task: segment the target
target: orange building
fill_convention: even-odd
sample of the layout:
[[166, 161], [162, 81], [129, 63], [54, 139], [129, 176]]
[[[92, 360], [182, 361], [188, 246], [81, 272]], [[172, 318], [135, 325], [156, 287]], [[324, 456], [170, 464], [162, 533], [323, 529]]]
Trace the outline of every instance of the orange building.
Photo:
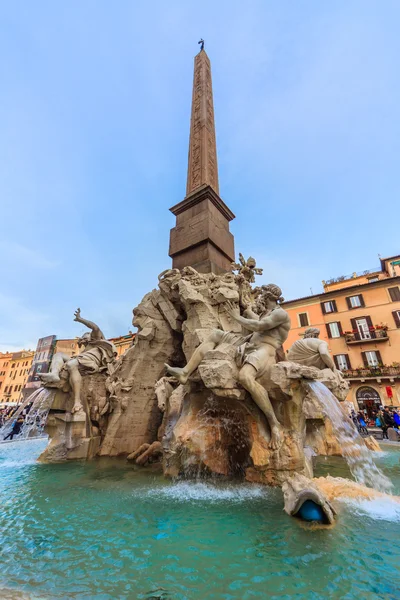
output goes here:
[[79, 353], [80, 351], [78, 344], [78, 338], [74, 338], [72, 339], [56, 339], [54, 350], [54, 354], [60, 352], [68, 355], [72, 357]]
[[29, 350], [23, 350], [19, 352], [12, 353], [9, 362], [9, 367], [6, 374], [0, 394], [1, 402], [7, 402], [18, 403], [22, 398], [22, 391], [26, 383], [33, 359], [34, 352]]
[[[72, 357], [80, 353], [83, 349], [78, 346], [78, 337], [73, 339], [57, 339], [55, 343], [54, 354], [58, 352], [62, 352]], [[117, 349], [118, 357], [122, 355], [132, 344], [135, 336], [131, 331], [129, 334], [109, 339], [109, 341], [113, 343]]]
[[347, 400], [352, 401], [356, 408], [367, 409], [370, 413], [377, 405], [400, 406], [400, 255], [380, 260], [381, 268], [340, 277], [322, 282], [324, 289], [323, 293], [288, 301], [283, 305], [290, 315], [292, 328], [285, 346], [286, 351], [302, 335], [308, 326], [318, 327], [321, 331], [320, 339], [325, 339], [328, 343], [336, 365], [342, 372], [351, 385]]
[[2, 396], [4, 389], [4, 381], [6, 380], [8, 372], [10, 368], [10, 361], [12, 357], [12, 353], [0, 353], [0, 398], [2, 398]]
[[130, 331], [127, 335], [121, 336], [114, 338], [110, 338], [109, 341], [113, 343], [117, 349], [118, 357], [125, 353], [126, 350], [132, 346], [135, 336], [135, 334]]

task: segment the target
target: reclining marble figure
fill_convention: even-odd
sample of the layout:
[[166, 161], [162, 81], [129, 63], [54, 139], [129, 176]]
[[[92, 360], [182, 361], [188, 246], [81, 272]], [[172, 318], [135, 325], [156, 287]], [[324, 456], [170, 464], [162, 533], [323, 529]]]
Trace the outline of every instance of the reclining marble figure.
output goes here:
[[56, 387], [61, 381], [60, 374], [62, 370], [66, 371], [68, 375], [68, 380], [73, 392], [74, 405], [71, 412], [77, 412], [84, 409], [81, 400], [81, 393], [82, 375], [92, 374], [103, 371], [108, 371], [109, 364], [115, 361], [117, 354], [115, 346], [107, 340], [101, 330], [95, 323], [81, 318], [79, 307], [74, 314], [74, 320], [83, 324], [91, 330], [78, 339], [78, 347], [84, 346], [84, 350], [76, 356], [71, 357], [67, 354], [60, 352], [54, 355], [51, 365], [50, 372], [41, 374], [39, 376], [44, 386], [49, 387]]
[[310, 327], [305, 330], [303, 339], [297, 340], [291, 347], [287, 353], [287, 360], [294, 363], [307, 367], [314, 367], [329, 374], [330, 384], [325, 381], [329, 388], [339, 400], [344, 400], [348, 392], [348, 385], [340, 370], [336, 368], [335, 364], [329, 352], [329, 348], [327, 342], [319, 339], [320, 331], [317, 327]]
[[328, 368], [335, 372], [336, 368], [333, 360], [330, 355], [327, 342], [319, 339], [320, 331], [318, 328], [310, 327], [305, 330], [303, 339], [295, 341], [287, 353], [287, 359], [292, 362], [306, 366], [322, 369]]
[[266, 416], [271, 430], [271, 448], [277, 451], [283, 440], [281, 426], [276, 416], [267, 391], [264, 386], [260, 383], [260, 379], [268, 375], [270, 369], [276, 362], [276, 352], [287, 339], [290, 328], [290, 319], [288, 314], [279, 304], [283, 301], [281, 289], [275, 283], [261, 286], [257, 304], [261, 310], [259, 315], [247, 308], [245, 312], [246, 317], [237, 314], [237, 310], [231, 303], [227, 303], [229, 314], [247, 330], [253, 333], [247, 336], [215, 329], [208, 338], [195, 351], [186, 366], [182, 368], [166, 366], [168, 373], [177, 378], [180, 383], [186, 383], [191, 374], [196, 370], [207, 353], [223, 343], [231, 344], [236, 347], [236, 363], [239, 368], [238, 381], [249, 393], [254, 401]]

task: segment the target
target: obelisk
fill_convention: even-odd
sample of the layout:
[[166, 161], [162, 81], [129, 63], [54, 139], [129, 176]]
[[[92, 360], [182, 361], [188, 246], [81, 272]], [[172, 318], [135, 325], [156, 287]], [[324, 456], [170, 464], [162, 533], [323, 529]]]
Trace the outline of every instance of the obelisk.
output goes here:
[[229, 270], [234, 257], [234, 239], [229, 230], [229, 223], [235, 216], [219, 196], [218, 170], [210, 60], [203, 48], [194, 58], [194, 72], [186, 196], [184, 200], [170, 209], [176, 217], [176, 226], [171, 229], [169, 255], [172, 259], [174, 268], [181, 269], [186, 266], [191, 266], [203, 273], [222, 273]]

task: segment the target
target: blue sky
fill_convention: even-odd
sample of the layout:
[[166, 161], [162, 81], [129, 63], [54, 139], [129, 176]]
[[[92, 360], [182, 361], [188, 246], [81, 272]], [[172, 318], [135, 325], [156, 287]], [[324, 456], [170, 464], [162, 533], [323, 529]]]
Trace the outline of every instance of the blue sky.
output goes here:
[[322, 291], [321, 280], [378, 266], [378, 253], [385, 257], [399, 253], [400, 84], [398, 75], [400, 2], [395, 1], [281, 2], [265, 0], [245, 2], [232, 1], [73, 1], [66, 2], [5, 0], [0, 6], [0, 199], [0, 351], [34, 347], [39, 336], [74, 337], [84, 329], [72, 320], [75, 307], [81, 307], [82, 315], [99, 323], [108, 337], [126, 333], [131, 327], [131, 310], [156, 283], [158, 273], [171, 265], [168, 255], [169, 229], [174, 226], [174, 216], [167, 210], [185, 196], [193, 59], [198, 50], [197, 41], [203, 36], [212, 65], [221, 196], [237, 216], [231, 224], [237, 251], [255, 256], [264, 271], [263, 281], [279, 282], [287, 299]]

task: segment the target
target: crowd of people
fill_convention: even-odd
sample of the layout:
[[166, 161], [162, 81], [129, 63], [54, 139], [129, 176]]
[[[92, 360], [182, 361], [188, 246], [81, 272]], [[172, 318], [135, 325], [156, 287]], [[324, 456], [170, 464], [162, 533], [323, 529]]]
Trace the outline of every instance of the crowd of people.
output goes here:
[[393, 428], [400, 437], [400, 416], [399, 412], [396, 408], [385, 406], [386, 407], [380, 406], [378, 410], [373, 411], [371, 415], [368, 415], [367, 411], [359, 411], [357, 414], [354, 409], [351, 412], [350, 417], [361, 434], [369, 435], [368, 427], [373, 428], [380, 428], [382, 431], [382, 439], [388, 439], [388, 435], [387, 432], [389, 428]]

